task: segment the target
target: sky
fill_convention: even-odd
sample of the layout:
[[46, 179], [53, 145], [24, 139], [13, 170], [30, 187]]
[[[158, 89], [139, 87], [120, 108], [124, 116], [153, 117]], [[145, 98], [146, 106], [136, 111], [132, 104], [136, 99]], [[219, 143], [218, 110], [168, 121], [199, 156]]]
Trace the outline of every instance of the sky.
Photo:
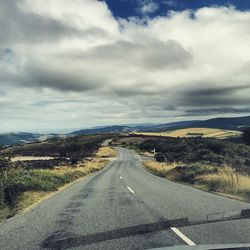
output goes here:
[[250, 0], [225, 1], [221, 0], [108, 0], [104, 1], [88, 0], [0, 0], [0, 117], [1, 123], [0, 132], [20, 131], [43, 132], [58, 132], [103, 125], [141, 123], [163, 123], [184, 120], [250, 115]]

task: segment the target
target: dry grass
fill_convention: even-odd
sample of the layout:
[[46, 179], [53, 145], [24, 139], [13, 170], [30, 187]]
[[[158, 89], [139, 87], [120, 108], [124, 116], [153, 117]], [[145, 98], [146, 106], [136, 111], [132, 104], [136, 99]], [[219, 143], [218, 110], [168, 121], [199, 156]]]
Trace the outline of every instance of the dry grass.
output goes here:
[[221, 169], [218, 174], [214, 174], [204, 175], [199, 177], [201, 183], [205, 183], [209, 186], [210, 190], [214, 190], [220, 192], [225, 192], [231, 194], [250, 194], [250, 176], [242, 174], [236, 172], [231, 168], [227, 167], [222, 169]]
[[220, 129], [206, 128], [188, 128], [184, 129], [180, 129], [172, 131], [160, 132], [137, 132], [133, 134], [155, 136], [160, 136], [179, 137], [194, 137], [198, 136], [207, 137], [211, 137], [221, 139], [223, 139], [231, 137], [240, 136], [242, 132], [236, 131], [224, 130]]
[[117, 156], [117, 154], [116, 152], [113, 148], [109, 147], [108, 147], [104, 146], [106, 147], [101, 147], [96, 154], [97, 157], [100, 158], [112, 158]]
[[[201, 173], [203, 172], [198, 170], [193, 181], [191, 178], [187, 183], [195, 187], [203, 190], [215, 192], [224, 195], [229, 195], [229, 197], [243, 200], [250, 201], [250, 176], [245, 174], [236, 172], [232, 167], [226, 166], [218, 168], [218, 167], [210, 165], [201, 165], [200, 168], [212, 172], [208, 174]], [[180, 163], [163, 163], [152, 161], [144, 161], [144, 166], [148, 169], [155, 174], [159, 176], [164, 177], [172, 181], [184, 181], [177, 178], [180, 173], [176, 167], [186, 165], [184, 166], [190, 167], [195, 164], [189, 164], [191, 165]], [[218, 170], [218, 172], [211, 171], [214, 169]], [[184, 171], [188, 171], [188, 169]]]
[[93, 172], [97, 171], [103, 168], [107, 163], [110, 159], [116, 156], [116, 152], [113, 148], [109, 147], [100, 147], [100, 148], [93, 159], [79, 162], [73, 167], [71, 166], [61, 166], [55, 167], [55, 169], [50, 170], [52, 174], [53, 173], [61, 174], [72, 173], [76, 171], [79, 171], [86, 174], [86, 175]]
[[0, 207], [0, 222], [5, 219], [7, 218], [10, 213], [10, 211], [8, 207], [6, 207], [2, 209]]
[[22, 210], [35, 204], [43, 199], [53, 193], [54, 192], [44, 192], [26, 191], [19, 196], [18, 201], [18, 205], [17, 210]]
[[146, 160], [148, 161], [144, 161], [143, 163], [146, 168], [153, 172], [157, 175], [159, 176], [163, 176], [165, 177], [169, 171], [175, 168], [178, 164], [176, 163], [161, 163], [156, 161]]

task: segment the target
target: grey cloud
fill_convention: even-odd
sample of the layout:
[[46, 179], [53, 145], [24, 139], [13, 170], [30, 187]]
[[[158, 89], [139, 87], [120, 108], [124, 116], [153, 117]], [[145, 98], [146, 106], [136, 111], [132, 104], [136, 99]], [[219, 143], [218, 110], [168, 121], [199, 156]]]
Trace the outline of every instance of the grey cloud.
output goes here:
[[0, 31], [1, 29], [0, 38], [0, 44], [3, 45], [3, 44], [8, 45], [25, 41], [26, 42], [39, 43], [45, 41], [52, 41], [60, 38], [66, 36], [79, 35], [80, 31], [73, 27], [69, 26], [49, 17], [46, 17], [29, 13], [24, 13], [17, 5], [22, 1], [14, 0], [9, 1], [1, 1], [0, 10]]
[[133, 42], [122, 40], [120, 40], [114, 43], [96, 47], [89, 51], [81, 53], [82, 52], [75, 53], [70, 56], [83, 60], [97, 61], [101, 61], [104, 63], [112, 62], [119, 65], [120, 64], [137, 66], [149, 69], [150, 70], [175, 69], [182, 69], [188, 67], [192, 62], [193, 57], [191, 53], [183, 48], [178, 42], [173, 40], [165, 42], [145, 38], [145, 40]]
[[27, 81], [23, 84], [32, 88], [43, 88], [45, 87], [62, 91], [76, 91], [74, 92], [83, 91], [87, 91], [91, 89], [99, 87], [98, 79], [92, 78], [89, 76], [83, 74], [77, 73], [72, 72], [62, 68], [49, 65], [45, 65], [34, 62], [35, 63], [30, 62], [25, 68], [25, 73]]
[[248, 107], [241, 108], [227, 107], [220, 107], [218, 108], [211, 108], [195, 109], [185, 110], [185, 115], [188, 116], [198, 116], [215, 115], [221, 114], [246, 113], [250, 113], [250, 108]]
[[[180, 92], [179, 103], [180, 105], [187, 106], [204, 106], [227, 105], [244, 105], [250, 104], [250, 100], [248, 96], [245, 96], [246, 92], [250, 93], [250, 84], [245, 84], [247, 85], [240, 85], [221, 87], [202, 88], [187, 90]], [[196, 88], [199, 86], [197, 83]], [[200, 84], [201, 86], [204, 84]]]
[[[124, 71], [126, 67], [133, 69], [138, 67], [147, 71], [156, 71], [180, 69], [188, 67], [192, 62], [192, 55], [179, 44], [175, 41], [169, 41], [165, 43], [155, 40], [147, 42], [135, 43], [124, 41], [119, 41], [115, 43], [96, 47], [86, 52], [81, 52], [69, 54], [57, 55], [53, 65], [50, 61], [49, 57], [47, 58], [48, 62], [42, 59], [42, 64], [38, 59], [31, 59], [27, 61], [24, 67], [22, 76], [27, 80], [19, 79], [15, 81], [27, 86], [34, 88], [41, 88], [46, 87], [66, 91], [87, 91], [93, 89], [107, 87], [111, 88], [120, 96], [133, 96], [141, 94], [150, 95], [155, 92], [159, 92], [159, 89], [155, 88], [153, 83], [146, 80], [135, 80], [134, 84], [137, 88], [122, 85], [117, 82], [116, 77], [111, 74], [118, 75], [121, 79], [120, 72]], [[108, 72], [103, 71], [102, 65], [109, 67]], [[66, 66], [71, 64], [75, 66], [69, 68]], [[119, 68], [111, 68], [112, 65]], [[57, 62], [60, 62], [58, 67]]]

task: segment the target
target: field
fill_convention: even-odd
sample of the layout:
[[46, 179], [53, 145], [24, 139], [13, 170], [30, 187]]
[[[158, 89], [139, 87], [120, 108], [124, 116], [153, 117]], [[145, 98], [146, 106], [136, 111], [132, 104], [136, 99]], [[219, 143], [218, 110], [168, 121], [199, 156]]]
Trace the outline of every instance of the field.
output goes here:
[[237, 131], [226, 130], [210, 128], [186, 128], [184, 129], [180, 129], [172, 131], [160, 132], [135, 132], [134, 134], [138, 135], [155, 136], [177, 137], [188, 137], [186, 138], [193, 137], [199, 137], [197, 136], [204, 137], [209, 137], [221, 139], [224, 139], [232, 137], [237, 137], [241, 135], [241, 132]]
[[10, 158], [11, 162], [26, 161], [44, 160], [50, 160], [54, 159], [54, 157], [46, 156], [14, 156], [16, 157], [12, 157], [11, 160]]

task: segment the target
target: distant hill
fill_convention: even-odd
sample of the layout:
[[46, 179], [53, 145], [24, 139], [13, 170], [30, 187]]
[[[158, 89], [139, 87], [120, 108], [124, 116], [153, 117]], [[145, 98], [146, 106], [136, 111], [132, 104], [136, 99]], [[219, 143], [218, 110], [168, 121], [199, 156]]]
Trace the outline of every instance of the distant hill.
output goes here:
[[61, 137], [64, 135], [54, 134], [37, 134], [25, 132], [17, 132], [13, 133], [4, 133], [0, 134], [0, 145], [4, 146], [21, 145], [19, 144], [31, 143], [37, 141], [42, 141], [46, 140], [50, 138], [56, 138]]
[[187, 128], [215, 128], [227, 130], [234, 130], [241, 131], [245, 127], [250, 126], [250, 115], [245, 117], [218, 118], [205, 120], [201, 121], [202, 120], [181, 121], [162, 124], [138, 124], [118, 125], [98, 127], [86, 129], [77, 130], [65, 135], [59, 134], [35, 134], [23, 132], [15, 133], [6, 133], [0, 134], [0, 144], [5, 146], [22, 144], [56, 137], [71, 136], [83, 135], [94, 134], [115, 133], [128, 132], [161, 132]]
[[0, 134], [0, 145], [8, 146], [9, 145], [16, 145], [25, 143], [35, 141], [37, 139], [38, 135], [30, 133], [23, 132], [19, 132], [17, 133], [8, 133]]
[[236, 130], [240, 131], [245, 127], [246, 127], [250, 126], [250, 116], [245, 116], [247, 117], [242, 117], [224, 118], [216, 118], [197, 122], [191, 125], [193, 127], [198, 127], [217, 128], [229, 130]]
[[237, 117], [219, 118], [215, 118], [201, 121], [201, 120], [186, 121], [171, 123], [158, 125], [151, 127], [149, 127], [145, 130], [140, 130], [143, 131], [151, 131], [155, 132], [168, 131], [184, 128], [194, 127], [201, 128], [214, 128], [228, 130], [233, 130], [242, 131], [243, 128], [246, 127], [250, 126], [250, 116], [245, 116], [247, 117]]
[[146, 131], [144, 132], [151, 131], [155, 132], [164, 131], [169, 131], [178, 129], [183, 128], [189, 127], [194, 125], [196, 123], [201, 121], [199, 120], [193, 120], [189, 121], [183, 121], [167, 123], [163, 124], [148, 126], [138, 131]]
[[173, 130], [173, 129], [185, 126], [190, 126], [196, 122], [199, 122], [196, 120], [194, 121], [187, 121], [175, 122], [164, 124], [143, 124], [135, 125], [137, 124], [123, 125], [118, 125], [102, 127], [93, 128], [74, 131], [69, 134], [73, 135], [77, 135], [105, 133], [127, 132], [140, 131], [150, 131], [169, 130]]
[[132, 125], [134, 124], [126, 125], [120, 125], [101, 127], [80, 130], [69, 133], [72, 135], [77, 135], [105, 133], [134, 132], [156, 132], [169, 131], [193, 127], [208, 128], [215, 128], [229, 130], [234, 130], [241, 131], [245, 127], [250, 126], [250, 116], [245, 117], [223, 118], [217, 118], [205, 120], [204, 121], [198, 120], [184, 121], [167, 123], [163, 124], [150, 124]]
[[124, 132], [129, 132], [133, 130], [133, 128], [129, 126], [120, 125], [116, 125], [114, 126], [100, 127], [96, 128], [84, 129], [71, 132], [70, 134], [75, 136], [79, 135], [90, 134], [96, 134], [107, 133]]

